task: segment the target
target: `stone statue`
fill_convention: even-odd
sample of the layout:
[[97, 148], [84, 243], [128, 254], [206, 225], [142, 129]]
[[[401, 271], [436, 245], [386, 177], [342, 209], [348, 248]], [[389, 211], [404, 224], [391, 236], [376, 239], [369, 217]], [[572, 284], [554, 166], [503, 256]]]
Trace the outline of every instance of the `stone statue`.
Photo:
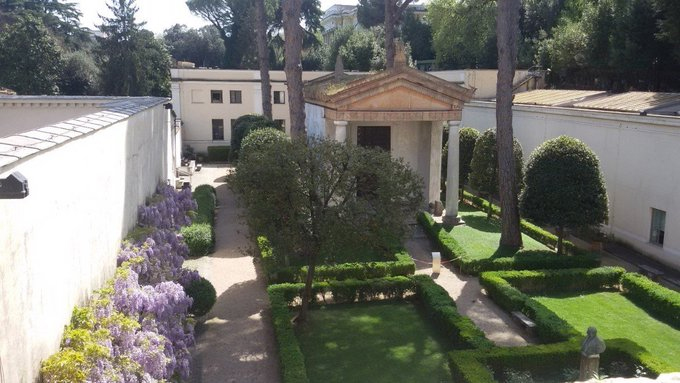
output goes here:
[[586, 337], [582, 343], [581, 348], [581, 354], [584, 356], [589, 356], [598, 355], [605, 351], [606, 347], [604, 341], [597, 336], [597, 329], [592, 326], [588, 328]]
[[599, 364], [600, 354], [605, 351], [606, 346], [603, 340], [598, 337], [596, 328], [592, 326], [588, 328], [586, 337], [582, 343], [581, 348], [581, 356], [579, 376], [579, 381], [586, 381], [590, 379], [597, 378], [599, 371]]

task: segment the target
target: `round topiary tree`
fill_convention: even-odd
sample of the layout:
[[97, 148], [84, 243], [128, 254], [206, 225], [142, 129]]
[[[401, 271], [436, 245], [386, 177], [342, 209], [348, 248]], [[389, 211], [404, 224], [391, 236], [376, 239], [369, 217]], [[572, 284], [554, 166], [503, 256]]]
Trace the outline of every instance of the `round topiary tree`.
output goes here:
[[[496, 133], [495, 129], [487, 129], [476, 141], [470, 163], [469, 184], [475, 189], [484, 197], [489, 201], [487, 216], [489, 220], [492, 214], [490, 198], [498, 194], [498, 159], [496, 141]], [[523, 155], [521, 146], [518, 141], [514, 139], [513, 153], [515, 158], [516, 178], [518, 191], [522, 189], [523, 169]]]
[[240, 158], [244, 158], [250, 154], [261, 150], [270, 145], [277, 144], [288, 139], [285, 133], [276, 129], [268, 127], [251, 131], [243, 140], [241, 144], [240, 154]]
[[190, 313], [197, 317], [203, 316], [209, 312], [216, 302], [217, 297], [215, 287], [206, 279], [202, 277], [201, 278], [193, 282], [188, 286], [185, 289], [186, 294], [194, 300], [189, 310]]
[[575, 229], [602, 223], [608, 218], [608, 203], [605, 185], [599, 166], [599, 158], [582, 142], [569, 136], [561, 136], [544, 143], [533, 152], [528, 162], [524, 181], [525, 187], [520, 196], [520, 210], [523, 216], [540, 225], [548, 225], [556, 227], [558, 238], [557, 250], [561, 255], [563, 248], [564, 228]]
[[230, 146], [231, 144], [231, 149], [230, 153], [234, 155], [238, 155], [240, 151], [243, 139], [253, 130], [267, 128], [281, 128], [278, 124], [268, 119], [262, 115], [252, 114], [244, 115], [235, 120], [232, 127], [232, 132]]

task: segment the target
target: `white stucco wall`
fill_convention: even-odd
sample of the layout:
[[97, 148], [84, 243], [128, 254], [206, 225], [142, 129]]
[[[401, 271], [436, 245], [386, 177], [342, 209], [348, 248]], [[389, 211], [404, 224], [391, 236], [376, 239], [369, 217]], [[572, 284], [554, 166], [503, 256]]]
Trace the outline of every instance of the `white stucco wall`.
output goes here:
[[[644, 253], [669, 265], [680, 267], [680, 179], [680, 127], [680, 117], [642, 116], [633, 114], [563, 108], [516, 105], [513, 109], [513, 123], [515, 135], [522, 144], [526, 162], [530, 153], [544, 141], [564, 134], [580, 139], [598, 155], [605, 180], [609, 199], [610, 217], [607, 230], [617, 238], [628, 243]], [[462, 126], [469, 126], [482, 131], [495, 125], [495, 103], [473, 102], [466, 105], [463, 111]], [[662, 247], [650, 243], [651, 208], [663, 210], [666, 214], [665, 241]]]
[[26, 198], [17, 200], [0, 200], [0, 295], [0, 355], [4, 377], [3, 383], [33, 382], [37, 379], [40, 362], [58, 350], [61, 335], [75, 305], [83, 302], [93, 290], [100, 288], [114, 272], [120, 241], [136, 221], [138, 207], [155, 189], [158, 183], [164, 181], [168, 172], [168, 112], [161, 103], [99, 130], [78, 137], [8, 165], [0, 166], [0, 177], [4, 178], [16, 170], [28, 179], [30, 195]]
[[324, 108], [320, 106], [312, 104], [306, 103], [305, 106], [305, 124], [307, 131], [308, 137], [313, 137], [322, 138], [327, 137], [326, 126], [326, 121], [324, 117]]

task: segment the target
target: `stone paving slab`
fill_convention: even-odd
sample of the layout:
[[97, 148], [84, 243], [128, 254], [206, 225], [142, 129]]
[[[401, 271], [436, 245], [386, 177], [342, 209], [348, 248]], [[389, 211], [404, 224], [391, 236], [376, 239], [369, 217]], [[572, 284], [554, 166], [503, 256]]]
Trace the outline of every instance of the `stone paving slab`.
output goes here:
[[200, 319], [196, 329], [196, 345], [193, 350], [192, 379], [193, 383], [244, 382], [276, 383], [280, 381], [274, 333], [272, 328], [265, 281], [259, 275], [250, 247], [246, 229], [240, 222], [239, 213], [234, 196], [226, 185], [224, 176], [231, 168], [226, 165], [204, 165], [201, 171], [194, 173], [191, 180], [192, 188], [205, 183], [216, 187], [219, 204], [216, 217], [216, 249], [214, 254], [185, 262], [185, 266], [196, 269], [213, 284], [217, 292], [217, 303], [210, 312]]

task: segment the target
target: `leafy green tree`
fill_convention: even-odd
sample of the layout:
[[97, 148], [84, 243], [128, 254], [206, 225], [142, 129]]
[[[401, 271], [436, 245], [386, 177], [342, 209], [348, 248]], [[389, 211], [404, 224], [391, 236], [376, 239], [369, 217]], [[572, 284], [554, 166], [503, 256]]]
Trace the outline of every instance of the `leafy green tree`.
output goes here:
[[240, 155], [241, 144], [245, 137], [249, 135], [249, 133], [259, 129], [272, 128], [280, 129], [281, 127], [277, 126], [276, 123], [262, 115], [254, 114], [247, 114], [249, 115], [244, 115], [235, 120], [233, 125], [230, 146], [232, 155]]
[[432, 29], [430, 24], [423, 22], [411, 11], [407, 11], [405, 14], [401, 29], [402, 37], [404, 43], [409, 45], [411, 49], [411, 56], [413, 60], [429, 60], [434, 58], [435, 56], [432, 44]]
[[459, 0], [432, 0], [428, 6], [428, 19], [431, 23], [433, 35], [433, 45], [437, 66], [442, 69], [479, 68], [497, 68], [496, 33], [495, 29], [496, 19], [496, 8], [495, 1]]
[[308, 145], [306, 139], [262, 144], [256, 156], [249, 154], [240, 160], [235, 172], [229, 177], [229, 184], [240, 197], [247, 210], [246, 218], [253, 232], [267, 236], [278, 257], [287, 254], [301, 257], [308, 268], [301, 309], [297, 320], [302, 323], [306, 319], [315, 267], [324, 261], [326, 256], [337, 250], [353, 246], [358, 243], [367, 244], [380, 253], [389, 251], [400, 244], [407, 232], [406, 222], [411, 219], [423, 202], [422, 181], [404, 161], [394, 159], [386, 152], [328, 140], [314, 141]]
[[336, 60], [342, 46], [345, 45], [350, 38], [355, 32], [355, 28], [346, 26], [336, 30], [333, 34], [330, 43], [325, 50], [324, 54], [325, 58], [324, 63], [324, 70], [332, 71], [334, 69]]
[[92, 56], [86, 51], [82, 50], [64, 54], [64, 63], [63, 70], [60, 77], [59, 84], [60, 93], [67, 95], [95, 95], [99, 94], [99, 86], [100, 70]]
[[30, 16], [40, 19], [44, 25], [54, 37], [58, 39], [65, 48], [73, 49], [77, 49], [87, 44], [89, 37], [79, 24], [81, 13], [78, 9], [76, 3], [59, 0], [2, 0], [0, 3], [0, 29], [4, 24], [13, 23], [16, 18]]
[[18, 17], [0, 33], [0, 82], [0, 86], [12, 89], [19, 94], [54, 94], [59, 93], [58, 82], [63, 66], [62, 52], [54, 38], [50, 34], [39, 18], [27, 14]]
[[184, 25], [176, 24], [163, 32], [163, 40], [172, 58], [178, 61], [186, 61], [194, 63], [200, 67], [222, 67], [224, 56], [224, 46], [219, 35], [219, 31], [212, 25], [206, 26], [199, 29], [188, 28]]
[[385, 0], [359, 0], [357, 7], [357, 19], [359, 24], [366, 28], [369, 28], [383, 24], [385, 20]]
[[527, 164], [525, 179], [525, 187], [520, 198], [520, 207], [523, 216], [540, 225], [555, 226], [558, 236], [558, 253], [563, 253], [563, 239], [566, 229], [576, 229], [600, 224], [608, 218], [607, 197], [605, 184], [599, 168], [599, 159], [582, 141], [566, 136], [561, 136], [543, 143], [532, 153]]
[[141, 29], [144, 24], [136, 21], [137, 8], [134, 0], [110, 0], [107, 6], [114, 15], [110, 18], [103, 18], [103, 23], [100, 27], [101, 31], [105, 33], [106, 37], [100, 39], [99, 58], [101, 62], [102, 86], [102, 93], [109, 95], [134, 96], [168, 96], [170, 92], [170, 76], [169, 71], [170, 57], [163, 43], [155, 38], [151, 32]]
[[373, 71], [385, 69], [385, 62], [384, 39], [383, 29], [380, 25], [369, 29], [355, 29], [345, 44], [340, 47], [340, 54], [343, 60], [345, 69], [349, 70], [366, 71]]
[[[483, 196], [490, 201], [491, 197], [497, 196], [498, 192], [498, 158], [496, 138], [496, 133], [495, 129], [489, 129], [483, 132], [476, 141], [470, 165], [469, 183], [471, 187], [475, 189]], [[522, 180], [523, 172], [523, 159], [522, 148], [518, 141], [514, 138], [513, 143], [513, 154], [515, 166], [515, 175], [517, 180]], [[487, 218], [491, 218], [491, 210], [489, 205]], [[521, 189], [521, 182], [519, 189]]]
[[661, 18], [659, 21], [660, 27], [660, 32], [659, 36], [666, 41], [673, 45], [673, 51], [677, 60], [680, 61], [680, 3], [676, 0], [653, 0], [657, 11]]

